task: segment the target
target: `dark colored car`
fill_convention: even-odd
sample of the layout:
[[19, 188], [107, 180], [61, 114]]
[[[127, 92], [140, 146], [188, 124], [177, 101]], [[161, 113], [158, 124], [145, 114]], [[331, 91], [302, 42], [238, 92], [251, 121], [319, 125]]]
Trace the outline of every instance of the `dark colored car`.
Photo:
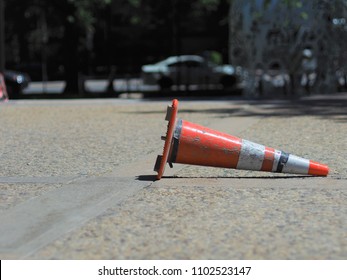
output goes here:
[[9, 70], [5, 70], [4, 72], [4, 76], [7, 92], [10, 99], [17, 98], [18, 98], [22, 95], [23, 89], [27, 87], [29, 84], [31, 80], [28, 74], [20, 72]]

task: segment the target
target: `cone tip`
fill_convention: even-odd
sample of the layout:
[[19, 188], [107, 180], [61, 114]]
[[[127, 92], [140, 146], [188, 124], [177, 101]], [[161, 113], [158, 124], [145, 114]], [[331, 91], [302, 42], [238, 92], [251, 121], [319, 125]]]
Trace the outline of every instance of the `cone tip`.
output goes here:
[[311, 161], [310, 162], [308, 174], [310, 175], [321, 176], [327, 176], [329, 172], [329, 167], [326, 165], [317, 162]]

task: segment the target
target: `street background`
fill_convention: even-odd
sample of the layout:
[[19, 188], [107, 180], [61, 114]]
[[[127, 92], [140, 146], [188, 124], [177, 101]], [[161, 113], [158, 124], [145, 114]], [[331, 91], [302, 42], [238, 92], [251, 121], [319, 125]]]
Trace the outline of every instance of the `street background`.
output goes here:
[[[103, 93], [116, 98], [120, 92], [124, 92], [124, 84], [120, 85], [120, 81], [138, 80], [144, 76], [150, 90], [160, 87], [164, 91], [182, 86], [184, 92], [198, 80], [206, 87], [215, 90], [216, 82], [227, 88], [233, 86], [239, 78], [244, 81], [243, 92], [248, 96], [299, 96], [303, 94], [343, 92], [347, 87], [347, 52], [345, 47], [347, 39], [347, 0], [314, 0], [310, 1], [294, 0], [290, 1], [280, 0], [172, 0], [168, 1], [146, 0], [67, 0], [57, 1], [31, 0], [0, 0], [0, 73], [4, 74], [10, 99], [26, 97], [25, 93], [43, 82], [42, 93], [51, 93], [52, 88], [45, 85], [51, 84], [67, 97], [88, 97], [95, 89], [87, 82], [100, 83]], [[152, 66], [166, 58], [179, 56], [179, 60], [165, 68]], [[202, 60], [185, 61], [182, 55], [199, 55]], [[218, 72], [225, 73], [216, 80], [212, 75]], [[134, 90], [134, 86], [126, 88], [125, 92]]]
[[[347, 144], [346, 140], [347, 130], [347, 0], [189, 0], [158, 1], [154, 0], [0, 0], [0, 259], [343, 259], [347, 259]], [[331, 170], [327, 178], [190, 166], [175, 164], [172, 169], [167, 167], [163, 179], [155, 181], [154, 162], [165, 144], [160, 140], [167, 130], [166, 109], [174, 97], [179, 99], [179, 118], [328, 165]]]

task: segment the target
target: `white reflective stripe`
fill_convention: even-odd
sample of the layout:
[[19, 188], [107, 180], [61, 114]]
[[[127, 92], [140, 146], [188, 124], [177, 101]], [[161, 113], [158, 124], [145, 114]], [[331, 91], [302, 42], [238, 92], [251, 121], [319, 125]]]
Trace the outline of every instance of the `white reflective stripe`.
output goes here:
[[242, 140], [242, 145], [238, 162], [236, 169], [256, 170], [260, 170], [261, 169], [264, 158], [265, 150], [265, 146], [246, 140]]
[[303, 174], [308, 174], [309, 166], [309, 160], [290, 154], [287, 162], [284, 166], [282, 170], [282, 173], [286, 173]]
[[274, 160], [272, 170], [274, 172], [278, 171], [277, 170], [278, 165], [280, 157], [281, 157], [281, 151], [279, 150], [275, 150], [274, 156]]

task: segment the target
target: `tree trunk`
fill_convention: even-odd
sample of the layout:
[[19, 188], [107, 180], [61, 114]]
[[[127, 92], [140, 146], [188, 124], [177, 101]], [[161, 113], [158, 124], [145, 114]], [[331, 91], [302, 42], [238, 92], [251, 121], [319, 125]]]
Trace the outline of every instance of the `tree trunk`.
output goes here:
[[78, 43], [79, 33], [77, 25], [75, 22], [65, 21], [65, 29], [63, 51], [65, 76], [66, 86], [64, 90], [64, 94], [77, 94], [77, 93], [81, 94], [80, 90], [82, 90], [79, 86], [79, 66], [78, 47]]

